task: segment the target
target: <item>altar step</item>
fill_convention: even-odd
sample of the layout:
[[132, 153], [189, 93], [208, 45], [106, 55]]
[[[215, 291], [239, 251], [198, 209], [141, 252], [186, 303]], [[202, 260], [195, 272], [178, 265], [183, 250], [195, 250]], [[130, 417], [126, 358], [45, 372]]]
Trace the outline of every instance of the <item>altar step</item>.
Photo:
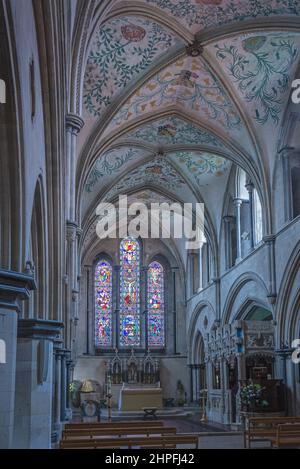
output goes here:
[[[156, 414], [158, 419], [161, 418], [184, 417], [187, 417], [199, 412], [199, 407], [193, 406], [186, 406], [182, 407], [166, 408], [158, 409]], [[133, 420], [140, 419], [144, 417], [144, 413], [142, 410], [138, 411], [121, 411], [113, 408], [112, 413], [112, 419], [124, 420], [128, 420], [132, 419]], [[108, 413], [107, 409], [101, 409], [101, 419], [108, 419]]]

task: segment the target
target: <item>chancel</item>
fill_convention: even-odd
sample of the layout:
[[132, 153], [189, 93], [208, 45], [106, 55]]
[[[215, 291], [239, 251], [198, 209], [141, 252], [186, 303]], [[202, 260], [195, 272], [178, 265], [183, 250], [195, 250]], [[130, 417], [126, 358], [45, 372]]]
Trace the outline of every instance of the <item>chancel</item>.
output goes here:
[[[300, 107], [297, 101], [300, 72], [300, 0], [184, 0], [1, 0], [0, 5], [0, 448], [182, 448], [300, 447], [300, 369], [298, 364], [300, 331]], [[199, 238], [191, 245], [181, 233], [182, 212]], [[196, 208], [203, 205], [204, 221], [199, 225]], [[117, 456], [112, 462], [127, 462]]]

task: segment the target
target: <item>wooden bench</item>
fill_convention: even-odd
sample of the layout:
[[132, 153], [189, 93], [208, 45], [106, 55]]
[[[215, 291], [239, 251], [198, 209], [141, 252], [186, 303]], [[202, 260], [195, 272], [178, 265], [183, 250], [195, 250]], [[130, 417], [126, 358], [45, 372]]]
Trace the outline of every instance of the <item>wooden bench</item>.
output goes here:
[[157, 407], [143, 407], [142, 410], [144, 411], [144, 415], [143, 418], [145, 419], [150, 418], [157, 419], [156, 413], [157, 411]]
[[251, 442], [256, 441], [262, 441], [266, 440], [275, 439], [277, 433], [277, 429], [278, 425], [282, 424], [293, 423], [300, 423], [300, 417], [249, 417], [246, 423], [246, 427], [244, 433], [244, 447], [251, 448]]
[[63, 430], [62, 437], [63, 440], [68, 439], [88, 438], [92, 438], [112, 436], [117, 436], [119, 437], [129, 435], [161, 435], [176, 434], [176, 427], [166, 427], [162, 426], [154, 427], [155, 426], [145, 427], [147, 426], [137, 427], [132, 426], [127, 428], [103, 428], [95, 429], [97, 428], [71, 429]]
[[198, 448], [198, 435], [178, 434], [175, 435], [167, 435], [157, 436], [141, 437], [119, 438], [104, 438], [98, 439], [72, 440], [68, 439], [60, 441], [60, 449], [86, 449], [119, 448], [131, 448], [135, 447], [144, 448], [176, 448], [178, 444], [193, 445]]
[[164, 426], [164, 422], [158, 420], [145, 422], [142, 420], [137, 420], [133, 421], [127, 421], [107, 422], [96, 423], [98, 422], [91, 423], [84, 422], [76, 423], [66, 423], [64, 429], [67, 430], [71, 429], [96, 428], [98, 429], [103, 428], [107, 429], [110, 428], [122, 428], [141, 427], [145, 426], [148, 427], [153, 426], [157, 427], [160, 426]]
[[276, 448], [283, 447], [300, 447], [300, 424], [294, 423], [290, 424], [279, 424], [277, 427], [276, 438], [271, 438], [270, 441], [272, 447], [278, 447]]

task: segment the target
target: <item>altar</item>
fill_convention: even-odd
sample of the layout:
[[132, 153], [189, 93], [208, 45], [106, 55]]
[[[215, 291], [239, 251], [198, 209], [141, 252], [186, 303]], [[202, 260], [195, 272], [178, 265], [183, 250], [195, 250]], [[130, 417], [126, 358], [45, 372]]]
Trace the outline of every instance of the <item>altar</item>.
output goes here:
[[136, 411], [141, 410], [146, 407], [155, 407], [159, 409], [163, 407], [162, 392], [162, 388], [158, 387], [128, 387], [124, 386], [120, 391], [119, 402], [119, 410], [126, 411]]
[[146, 407], [151, 407], [162, 408], [163, 404], [162, 389], [160, 385], [159, 373], [160, 367], [158, 359], [151, 356], [149, 349], [146, 354], [137, 356], [132, 349], [130, 356], [121, 356], [116, 348], [114, 357], [106, 362], [106, 383], [111, 383], [109, 392], [112, 396], [113, 400], [112, 405], [118, 403], [118, 409], [122, 411], [139, 411]]

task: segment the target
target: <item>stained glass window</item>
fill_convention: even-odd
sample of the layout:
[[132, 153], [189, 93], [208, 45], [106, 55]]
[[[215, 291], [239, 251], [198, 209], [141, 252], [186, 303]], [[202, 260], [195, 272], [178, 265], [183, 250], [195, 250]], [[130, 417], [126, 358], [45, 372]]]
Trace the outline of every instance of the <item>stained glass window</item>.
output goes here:
[[148, 272], [148, 342], [148, 346], [152, 348], [159, 347], [164, 347], [165, 343], [164, 307], [164, 271], [162, 265], [155, 261], [149, 265]]
[[99, 347], [112, 347], [112, 269], [111, 264], [101, 259], [97, 264], [95, 270], [95, 344]]
[[140, 253], [139, 244], [137, 240], [133, 238], [126, 238], [121, 241], [120, 246], [120, 346], [140, 346]]

